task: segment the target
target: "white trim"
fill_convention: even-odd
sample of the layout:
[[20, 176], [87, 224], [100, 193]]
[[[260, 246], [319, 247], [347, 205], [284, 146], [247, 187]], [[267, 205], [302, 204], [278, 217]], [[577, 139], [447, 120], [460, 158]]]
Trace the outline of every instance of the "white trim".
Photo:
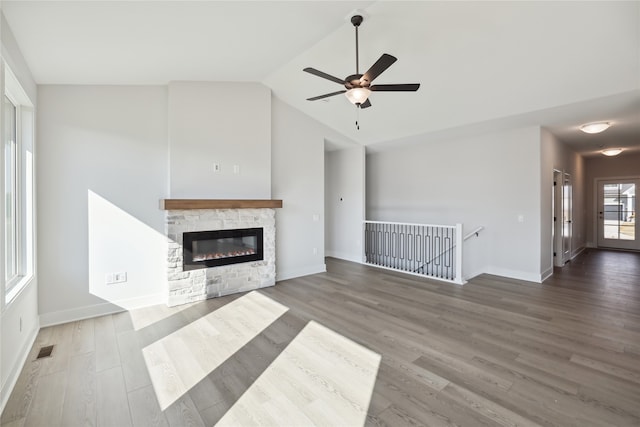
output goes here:
[[13, 301], [16, 300], [29, 285], [34, 282], [35, 276], [31, 273], [27, 276], [21, 276], [16, 285], [12, 286], [11, 289], [7, 292], [5, 287], [5, 307], [8, 309]]
[[537, 283], [542, 283], [542, 275], [540, 274], [526, 272], [517, 270], [513, 270], [489, 266], [487, 269], [487, 274], [497, 275], [498, 276]]
[[276, 282], [277, 282], [294, 278], [326, 272], [326, 264], [322, 263], [324, 264], [309, 266], [302, 268], [294, 269], [282, 272], [277, 272], [276, 277]]
[[541, 282], [544, 282], [545, 280], [553, 275], [553, 270], [554, 272], [553, 266], [549, 268], [541, 273]]
[[[107, 302], [98, 304], [79, 307], [71, 309], [54, 312], [46, 313], [40, 315], [40, 323], [41, 327], [46, 327], [96, 317], [122, 312], [128, 309], [133, 309], [167, 303], [167, 295], [161, 294], [148, 295], [125, 300], [115, 301], [112, 303]], [[120, 306], [119, 304], [127, 307], [127, 309]]]
[[482, 274], [486, 274], [485, 273], [482, 269], [475, 272], [468, 274], [464, 274], [463, 277], [464, 281], [468, 281]]
[[439, 278], [435, 276], [431, 276], [420, 273], [416, 273], [409, 271], [405, 271], [379, 265], [364, 262], [364, 265], [387, 270], [403, 274], [407, 274], [419, 277], [426, 279], [433, 280], [452, 284], [461, 285], [467, 284], [465, 280], [454, 280]]
[[4, 92], [14, 104], [29, 107], [33, 107], [33, 104], [9, 65], [5, 63], [4, 71], [4, 75], [5, 83]]
[[[455, 255], [455, 260], [458, 260], [455, 264], [455, 277], [454, 282], [458, 284], [464, 284], [465, 282], [463, 275], [463, 242], [464, 242], [462, 234], [463, 234], [463, 223], [456, 223], [456, 232], [455, 236], [456, 240]], [[470, 237], [474, 235], [476, 233], [471, 233]]]
[[587, 247], [583, 246], [574, 251], [574, 252], [571, 257], [571, 260], [575, 259], [575, 258], [583, 252], [586, 248]]
[[331, 251], [325, 251], [325, 256], [344, 260], [350, 261], [361, 264], [363, 263], [362, 256], [358, 255], [342, 253]]
[[399, 225], [418, 226], [430, 227], [447, 228], [454, 229], [457, 227], [454, 225], [447, 225], [429, 224], [407, 223], [399, 222], [379, 221], [375, 221], [365, 220], [364, 223], [379, 224]]
[[7, 378], [5, 383], [0, 391], [0, 395], [1, 399], [0, 404], [0, 414], [3, 412], [11, 394], [16, 384], [33, 346], [40, 330], [40, 326], [36, 318], [36, 323], [28, 338], [25, 342], [21, 350], [22, 357], [17, 360], [15, 365], [9, 368], [10, 373]]

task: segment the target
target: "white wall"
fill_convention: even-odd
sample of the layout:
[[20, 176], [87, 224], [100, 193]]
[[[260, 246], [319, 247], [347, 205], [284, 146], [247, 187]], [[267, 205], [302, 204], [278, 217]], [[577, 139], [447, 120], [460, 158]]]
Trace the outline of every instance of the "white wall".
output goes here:
[[[52, 324], [135, 306], [158, 303], [166, 281], [164, 264], [164, 243], [159, 240], [164, 233], [164, 212], [159, 209], [159, 199], [168, 197], [170, 182], [182, 182], [173, 189], [172, 197], [251, 198], [277, 198], [284, 200], [284, 208], [277, 211], [277, 271], [279, 280], [324, 271], [324, 139], [345, 140], [330, 129], [275, 99], [263, 110], [270, 122], [255, 128], [272, 130], [265, 135], [258, 131], [250, 142], [248, 134], [236, 140], [224, 139], [224, 145], [240, 145], [227, 149], [205, 148], [205, 154], [228, 153], [244, 154], [251, 162], [260, 160], [260, 167], [242, 167], [240, 176], [254, 174], [253, 190], [236, 176], [226, 176], [228, 186], [238, 192], [221, 193], [206, 179], [189, 175], [173, 157], [190, 158], [196, 162], [205, 157], [195, 148], [204, 140], [216, 138], [216, 130], [205, 111], [211, 96], [224, 90], [225, 84], [181, 83], [174, 87], [94, 86], [41, 86], [38, 125], [42, 161], [37, 167], [40, 240], [38, 255], [42, 286], [39, 297], [42, 324]], [[127, 271], [128, 281], [123, 285], [105, 286], [105, 274]], [[239, 111], [216, 111], [221, 120], [242, 128]], [[259, 104], [266, 88], [248, 83], [247, 96]], [[192, 90], [194, 111], [185, 116]], [[190, 127], [198, 128], [183, 134], [177, 131]], [[191, 121], [196, 117], [206, 120], [205, 124]], [[187, 193], [189, 185], [200, 190]], [[183, 185], [186, 192], [177, 191]], [[141, 248], [156, 248], [142, 252]], [[172, 141], [169, 135], [176, 131]]]
[[579, 253], [585, 246], [586, 231], [585, 218], [584, 160], [580, 155], [570, 149], [547, 130], [543, 128], [541, 132], [541, 188], [542, 192], [541, 205], [541, 272], [544, 278], [548, 277], [553, 271], [553, 242], [552, 238], [553, 216], [553, 173], [554, 169], [571, 175], [572, 187], [572, 228], [571, 251], [573, 256]]
[[22, 87], [31, 101], [35, 105], [37, 97], [37, 86], [25, 61], [19, 48], [12, 32], [3, 14], [0, 17], [0, 26], [1, 52], [2, 58], [9, 66], [19, 81]]
[[[38, 273], [36, 268], [32, 279], [21, 292], [8, 306], [1, 305], [0, 326], [0, 412], [2, 411], [13, 388], [26, 358], [39, 329], [39, 322], [37, 309]], [[37, 106], [36, 85], [17, 45], [9, 27], [6, 23], [4, 16], [0, 14], [0, 44], [1, 48], [0, 73], [0, 88], [4, 94], [4, 70], [5, 64], [9, 66], [27, 95], [32, 106]], [[38, 159], [37, 150], [35, 146], [30, 147], [37, 163]], [[3, 245], [0, 249], [0, 259], [4, 259]], [[4, 295], [4, 280], [0, 292]], [[0, 301], [6, 300], [2, 295]]]
[[[169, 127], [170, 193], [171, 198], [270, 199], [271, 185], [271, 90], [260, 83], [177, 82], [169, 84]], [[214, 172], [214, 163], [220, 164], [220, 171]], [[239, 173], [234, 173], [234, 166], [239, 166]]]
[[344, 137], [274, 97], [272, 101], [272, 163], [271, 178], [273, 199], [283, 199], [283, 208], [276, 211], [276, 267], [277, 280], [281, 280], [325, 271], [324, 254], [324, 140], [328, 139], [345, 141]]
[[[39, 161], [36, 169], [39, 237], [38, 252], [40, 284], [39, 295], [39, 308], [42, 324], [59, 323], [141, 305], [161, 302], [165, 297], [166, 271], [162, 266], [166, 256], [164, 233], [164, 211], [159, 209], [159, 200], [168, 196], [167, 124], [167, 87], [81, 86], [40, 86], [37, 125], [39, 140]], [[126, 271], [129, 280], [123, 284], [106, 286], [105, 274]]]
[[350, 148], [325, 152], [325, 255], [357, 262], [363, 262], [362, 238], [363, 221], [365, 217], [365, 149], [362, 145]]
[[585, 160], [585, 175], [584, 179], [585, 197], [586, 244], [590, 247], [597, 247], [597, 222], [595, 192], [595, 179], [600, 178], [640, 177], [640, 153], [632, 153], [624, 152], [619, 155], [614, 157], [607, 157], [603, 155], [596, 157], [590, 157]]
[[[465, 234], [480, 226], [487, 227], [480, 234], [465, 243], [464, 252], [463, 276], [467, 278], [483, 272], [532, 281], [540, 281], [540, 131], [537, 126], [453, 140], [417, 141], [411, 146], [368, 154], [366, 167], [367, 185], [367, 219], [374, 220], [433, 224], [447, 224], [464, 223]], [[518, 221], [519, 216], [523, 216], [523, 222]]]

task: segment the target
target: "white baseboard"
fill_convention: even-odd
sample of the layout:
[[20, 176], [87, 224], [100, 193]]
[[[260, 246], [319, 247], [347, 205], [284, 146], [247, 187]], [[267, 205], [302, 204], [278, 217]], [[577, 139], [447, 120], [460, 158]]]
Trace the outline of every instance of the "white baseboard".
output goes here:
[[574, 251], [571, 257], [572, 260], [582, 253], [586, 248], [585, 246], [579, 248], [575, 251]]
[[54, 312], [40, 314], [40, 323], [41, 327], [52, 326], [65, 323], [122, 312], [122, 311], [166, 303], [167, 299], [165, 294], [156, 294], [119, 301], [114, 301], [114, 303], [107, 302], [85, 306]]
[[487, 270], [488, 274], [496, 275], [509, 278], [537, 283], [542, 283], [542, 275], [533, 273], [525, 272], [517, 270], [512, 270], [508, 269], [498, 268], [490, 266]]
[[0, 415], [3, 412], [10, 396], [15, 386], [30, 353], [30, 351], [34, 344], [40, 329], [37, 319], [36, 324], [32, 331], [29, 332], [29, 336], [21, 350], [21, 357], [19, 357], [14, 366], [10, 367], [8, 371], [10, 373], [4, 385], [0, 391], [1, 400], [0, 403]]
[[281, 271], [276, 271], [276, 281], [288, 280], [288, 279], [326, 272], [326, 264], [323, 263], [318, 265], [308, 266], [301, 268], [294, 269]]
[[363, 262], [363, 255], [359, 254], [360, 255], [342, 253], [333, 251], [329, 251], [325, 250], [325, 256], [358, 263], [362, 264]]
[[542, 282], [553, 275], [553, 266], [541, 273], [541, 282]]
[[467, 274], [463, 274], [463, 279], [466, 281], [468, 281], [472, 279], [477, 276], [481, 275], [482, 274], [486, 272], [482, 270], [480, 270], [475, 272]]

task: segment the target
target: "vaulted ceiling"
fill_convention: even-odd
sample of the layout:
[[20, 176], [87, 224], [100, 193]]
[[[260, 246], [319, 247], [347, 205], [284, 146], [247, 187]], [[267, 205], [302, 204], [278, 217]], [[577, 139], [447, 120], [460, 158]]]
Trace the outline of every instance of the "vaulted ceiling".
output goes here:
[[[602, 147], [618, 146], [640, 151], [640, 2], [567, 2], [303, 1], [195, 1], [142, 1], [138, 2], [64, 1], [2, 1], [2, 11], [38, 84], [161, 84], [182, 80], [217, 81], [260, 81], [271, 88], [275, 96], [360, 143], [378, 148], [397, 141], [426, 140], [528, 125], [543, 125], [583, 155], [596, 155]], [[361, 73], [386, 52], [399, 58], [375, 83], [422, 83], [416, 93], [373, 93], [370, 97], [373, 107], [359, 111], [341, 95], [310, 103], [306, 98], [342, 89], [336, 84], [301, 71], [309, 66], [342, 78], [356, 72], [354, 30], [348, 19], [358, 9], [366, 18], [359, 31]], [[603, 120], [612, 122], [612, 128], [599, 135], [586, 135], [578, 130], [579, 124]]]

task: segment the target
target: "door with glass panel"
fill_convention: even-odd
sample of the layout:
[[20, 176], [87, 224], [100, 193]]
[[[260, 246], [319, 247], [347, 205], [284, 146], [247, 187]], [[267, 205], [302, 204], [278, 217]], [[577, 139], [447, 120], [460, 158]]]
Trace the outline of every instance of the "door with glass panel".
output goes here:
[[637, 216], [638, 203], [637, 192], [640, 185], [640, 178], [630, 178], [632, 179], [597, 180], [598, 198], [597, 216], [598, 220], [598, 246], [610, 248], [640, 250], [640, 237]]

